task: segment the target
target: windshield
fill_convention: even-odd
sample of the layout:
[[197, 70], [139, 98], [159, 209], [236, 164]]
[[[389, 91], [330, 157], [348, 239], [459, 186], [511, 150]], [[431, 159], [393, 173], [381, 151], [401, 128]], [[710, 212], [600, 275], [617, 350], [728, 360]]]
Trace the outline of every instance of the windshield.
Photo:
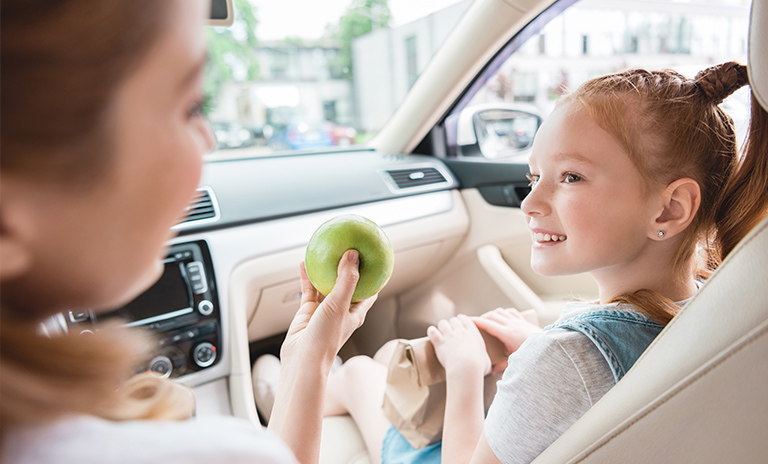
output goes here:
[[[280, 155], [301, 152], [319, 152], [367, 144], [385, 125], [442, 44], [471, 5], [473, 0], [279, 0], [235, 0], [235, 21], [231, 27], [208, 27], [210, 57], [205, 80], [206, 112], [217, 136], [217, 148], [207, 159]], [[689, 76], [710, 65], [730, 60], [746, 61], [748, 0], [678, 0], [670, 3], [653, 0], [581, 0], [528, 39], [480, 88], [468, 91], [471, 107], [506, 102], [509, 110], [533, 111], [536, 117], [517, 118], [513, 129], [497, 121], [488, 125], [492, 130], [484, 145], [503, 144], [505, 150], [491, 150], [494, 157], [509, 157], [528, 150], [539, 119], [549, 113], [559, 95], [590, 77], [631, 67], [673, 68]], [[734, 116], [740, 141], [745, 134], [749, 107], [748, 90], [744, 88], [723, 105]], [[507, 143], [514, 129], [514, 144]]]
[[[400, 103], [422, 70], [471, 2], [467, 0], [326, 0], [322, 2], [303, 0], [235, 0], [235, 21], [231, 27], [212, 27], [207, 30], [210, 57], [205, 80], [206, 104], [204, 110], [212, 124], [218, 141], [216, 150], [208, 159], [237, 156], [250, 157], [364, 144], [378, 132]], [[442, 26], [436, 31], [427, 27], [436, 20]], [[392, 67], [393, 62], [403, 62], [403, 69]]]

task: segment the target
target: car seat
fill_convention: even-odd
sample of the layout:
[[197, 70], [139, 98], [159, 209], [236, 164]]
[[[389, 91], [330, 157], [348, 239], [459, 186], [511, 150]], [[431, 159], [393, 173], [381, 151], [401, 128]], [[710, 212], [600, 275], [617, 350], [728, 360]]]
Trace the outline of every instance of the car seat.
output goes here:
[[[657, 338], [620, 382], [563, 435], [539, 456], [533, 463], [648, 463], [767, 462], [768, 451], [768, 218], [759, 224], [733, 251], [718, 270]], [[752, 91], [761, 105], [768, 110], [768, 0], [753, 0], [749, 36], [749, 74]], [[320, 463], [325, 464], [364, 464], [369, 462], [361, 436], [348, 416], [325, 419]]]

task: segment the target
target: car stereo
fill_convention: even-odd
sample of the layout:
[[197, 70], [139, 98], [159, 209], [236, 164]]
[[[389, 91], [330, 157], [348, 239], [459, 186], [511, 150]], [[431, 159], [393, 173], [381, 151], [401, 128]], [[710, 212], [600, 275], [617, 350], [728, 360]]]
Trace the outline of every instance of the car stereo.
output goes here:
[[147, 328], [159, 337], [160, 349], [145, 368], [162, 377], [176, 377], [205, 369], [217, 363], [220, 359], [221, 331], [217, 294], [213, 269], [207, 244], [203, 240], [173, 245], [164, 261], [164, 272], [156, 283], [133, 301], [118, 309], [105, 313], [68, 313], [69, 323], [97, 323], [117, 318], [125, 322], [126, 326]]

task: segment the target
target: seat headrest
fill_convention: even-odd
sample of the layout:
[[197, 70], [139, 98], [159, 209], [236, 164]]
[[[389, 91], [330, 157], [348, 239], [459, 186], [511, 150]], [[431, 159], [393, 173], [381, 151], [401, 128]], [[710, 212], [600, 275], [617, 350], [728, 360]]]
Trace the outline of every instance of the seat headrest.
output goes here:
[[751, 10], [748, 52], [748, 71], [751, 90], [764, 109], [768, 110], [768, 0], [753, 0]]

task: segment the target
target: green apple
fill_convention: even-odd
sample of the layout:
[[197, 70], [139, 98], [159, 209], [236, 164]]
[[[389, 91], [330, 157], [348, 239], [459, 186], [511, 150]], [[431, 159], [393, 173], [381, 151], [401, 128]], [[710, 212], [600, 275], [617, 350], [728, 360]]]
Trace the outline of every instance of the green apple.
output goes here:
[[364, 217], [356, 215], [341, 215], [323, 223], [314, 233], [308, 243], [305, 259], [305, 266], [309, 279], [318, 291], [327, 296], [335, 285], [339, 261], [346, 250], [355, 249], [359, 254], [359, 271], [360, 277], [352, 298], [352, 302], [361, 301], [377, 293], [386, 285], [393, 271], [394, 253], [389, 239], [381, 228], [374, 222]]

